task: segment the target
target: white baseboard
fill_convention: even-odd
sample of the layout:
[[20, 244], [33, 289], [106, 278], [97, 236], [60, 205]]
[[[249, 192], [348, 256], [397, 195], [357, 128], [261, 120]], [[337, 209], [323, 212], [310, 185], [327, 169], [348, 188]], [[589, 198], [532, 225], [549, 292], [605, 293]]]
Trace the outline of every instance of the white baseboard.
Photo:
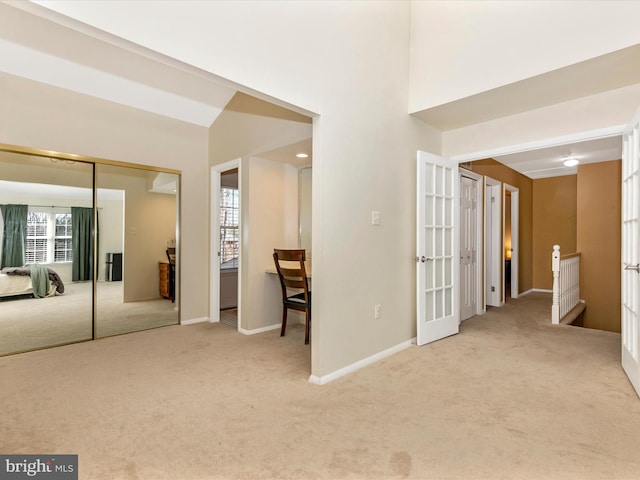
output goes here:
[[252, 335], [274, 330], [281, 328], [281, 324], [277, 324], [271, 325], [269, 326], [256, 329], [248, 330], [242, 328], [238, 328], [238, 331], [243, 334], [248, 335]]
[[358, 361], [327, 375], [320, 377], [311, 375], [308, 380], [311, 383], [319, 385], [323, 385], [339, 378], [347, 375], [358, 370], [401, 351], [416, 343], [416, 338], [413, 338], [371, 356]]
[[549, 293], [553, 293], [552, 290], [546, 289], [541, 289], [533, 288], [523, 292], [519, 293], [519, 296], [524, 296], [534, 292]]
[[189, 325], [199, 323], [207, 322], [209, 321], [209, 317], [199, 317], [201, 318], [197, 318], [186, 320], [181, 322], [181, 325]]

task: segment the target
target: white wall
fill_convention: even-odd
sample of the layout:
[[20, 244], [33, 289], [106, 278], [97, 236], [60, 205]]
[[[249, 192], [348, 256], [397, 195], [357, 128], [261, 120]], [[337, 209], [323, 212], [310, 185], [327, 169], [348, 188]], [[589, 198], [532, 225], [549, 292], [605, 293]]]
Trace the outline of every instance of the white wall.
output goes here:
[[637, 27], [637, 20], [640, 16], [640, 3], [623, 1], [498, 1], [412, 1], [411, 64], [411, 81], [409, 111], [413, 112], [437, 106], [640, 43], [640, 31]]
[[241, 320], [240, 328], [250, 331], [281, 323], [282, 305], [280, 287], [276, 275], [266, 273], [267, 268], [273, 268], [273, 260], [272, 256], [274, 248], [298, 248], [298, 170], [292, 166], [255, 157], [246, 157], [241, 160], [241, 236], [242, 293], [240, 298]]

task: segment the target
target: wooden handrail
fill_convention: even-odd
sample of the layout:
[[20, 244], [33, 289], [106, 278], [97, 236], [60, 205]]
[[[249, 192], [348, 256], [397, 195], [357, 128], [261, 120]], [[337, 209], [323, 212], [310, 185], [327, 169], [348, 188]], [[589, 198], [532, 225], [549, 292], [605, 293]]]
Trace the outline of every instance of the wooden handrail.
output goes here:
[[581, 252], [575, 252], [577, 253], [564, 254], [560, 256], [560, 258], [561, 260], [568, 259], [581, 256]]

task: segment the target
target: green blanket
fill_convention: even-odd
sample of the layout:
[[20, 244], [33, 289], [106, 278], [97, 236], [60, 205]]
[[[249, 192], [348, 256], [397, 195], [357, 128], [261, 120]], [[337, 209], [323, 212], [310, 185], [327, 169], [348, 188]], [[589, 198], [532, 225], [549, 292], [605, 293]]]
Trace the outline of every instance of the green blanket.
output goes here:
[[34, 297], [38, 298], [42, 298], [46, 296], [50, 289], [50, 282], [49, 278], [48, 269], [39, 265], [35, 264], [28, 265], [31, 272], [30, 276], [33, 290]]

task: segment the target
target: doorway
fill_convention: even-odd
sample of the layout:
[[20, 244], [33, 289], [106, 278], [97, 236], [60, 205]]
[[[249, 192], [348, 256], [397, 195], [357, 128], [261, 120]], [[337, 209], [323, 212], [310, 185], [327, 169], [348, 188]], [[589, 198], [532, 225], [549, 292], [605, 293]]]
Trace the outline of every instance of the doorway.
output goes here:
[[218, 237], [220, 241], [219, 251], [220, 273], [220, 322], [237, 330], [238, 286], [239, 238], [239, 189], [238, 168], [221, 172], [220, 191], [220, 232]]
[[519, 229], [519, 190], [518, 188], [505, 183], [503, 194], [504, 215], [503, 242], [504, 262], [503, 303], [510, 298], [514, 299], [518, 298], [519, 286], [518, 278], [519, 266], [519, 237], [518, 233]]
[[502, 244], [503, 233], [502, 230], [502, 214], [501, 197], [502, 183], [489, 177], [485, 177], [485, 210], [485, 297], [487, 306], [501, 306], [503, 298], [502, 291], [502, 265], [503, 261]]
[[211, 260], [210, 269], [211, 273], [210, 306], [210, 322], [221, 322], [237, 329], [240, 322], [239, 298], [240, 286], [240, 229], [241, 208], [240, 201], [240, 160], [236, 159], [229, 162], [211, 167]]

